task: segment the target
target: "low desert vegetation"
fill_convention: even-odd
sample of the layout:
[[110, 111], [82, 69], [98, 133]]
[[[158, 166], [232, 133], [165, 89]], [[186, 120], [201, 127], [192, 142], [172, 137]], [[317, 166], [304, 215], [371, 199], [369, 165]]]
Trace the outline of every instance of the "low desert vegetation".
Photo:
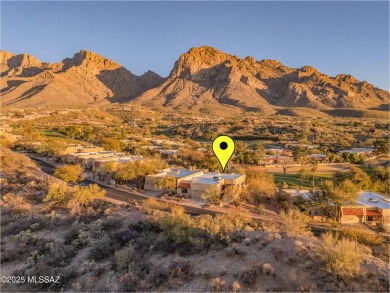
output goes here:
[[363, 260], [363, 251], [361, 247], [356, 244], [357, 243], [346, 238], [340, 237], [331, 233], [327, 233], [322, 236], [321, 251], [321, 255], [325, 263], [325, 266], [327, 271], [340, 277], [348, 277], [357, 276], [361, 275], [361, 264]]
[[[47, 177], [25, 156], [3, 148], [1, 155], [3, 170], [1, 177], [1, 263], [3, 275], [18, 276], [39, 276], [52, 272], [61, 277], [58, 284], [41, 283], [33, 284], [3, 284], [2, 291], [58, 291], [93, 292], [174, 291], [256, 292], [263, 291], [337, 291], [387, 291], [389, 284], [387, 276], [387, 263], [375, 257], [365, 245], [379, 245], [379, 241], [352, 230], [344, 229], [338, 235], [326, 234], [318, 238], [309, 234], [307, 216], [293, 208], [271, 218], [263, 214], [261, 219], [250, 219], [239, 205], [230, 209], [228, 213], [213, 215], [191, 215], [186, 213], [182, 207], [154, 199], [148, 199], [136, 208], [133, 204], [119, 207], [104, 200], [104, 192], [96, 186], [69, 186], [60, 180]], [[275, 200], [265, 197], [258, 206], [260, 210]], [[247, 202], [254, 199], [246, 197]]]

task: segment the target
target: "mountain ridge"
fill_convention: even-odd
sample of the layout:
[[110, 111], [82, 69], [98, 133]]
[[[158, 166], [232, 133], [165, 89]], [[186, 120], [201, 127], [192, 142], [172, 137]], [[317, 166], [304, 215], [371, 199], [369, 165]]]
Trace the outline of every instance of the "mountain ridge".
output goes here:
[[273, 113], [282, 108], [305, 107], [320, 111], [329, 111], [335, 109], [374, 109], [379, 110], [388, 109], [389, 92], [375, 87], [366, 81], [360, 81], [351, 75], [341, 74], [332, 77], [322, 73], [313, 67], [289, 68], [277, 60], [265, 59], [258, 61], [250, 56], [240, 58], [208, 46], [192, 48], [177, 59], [168, 77], [163, 78], [150, 70], [138, 76], [114, 61], [87, 50], [83, 50], [57, 63], [45, 63], [28, 54], [17, 55], [4, 51], [0, 51], [1, 71], [1, 105], [10, 107], [67, 106], [74, 104], [128, 103], [157, 110], [171, 110], [187, 112], [210, 113], [221, 111], [255, 111], [268, 114]]
[[57, 106], [70, 106], [90, 104], [97, 102], [121, 102], [134, 97], [162, 82], [164, 78], [149, 70], [139, 77], [119, 64], [109, 59], [87, 50], [81, 50], [72, 57], [63, 59], [61, 62], [55, 63], [42, 62], [30, 54], [14, 54], [4, 51], [0, 51], [1, 71], [1, 91], [2, 97], [1, 102], [3, 106], [22, 107]]

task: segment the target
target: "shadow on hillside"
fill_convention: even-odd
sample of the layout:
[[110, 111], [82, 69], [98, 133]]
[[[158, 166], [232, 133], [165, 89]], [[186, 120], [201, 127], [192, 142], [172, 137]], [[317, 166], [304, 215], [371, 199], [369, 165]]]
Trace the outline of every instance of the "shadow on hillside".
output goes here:
[[113, 70], [101, 70], [97, 76], [96, 76], [105, 86], [111, 90], [113, 96], [109, 96], [105, 98], [111, 102], [118, 102], [120, 103], [127, 102], [134, 99], [146, 91], [162, 83], [165, 79], [161, 78], [156, 73], [156, 79], [149, 81], [144, 76], [137, 76], [133, 74], [124, 67], [121, 67]]
[[41, 85], [35, 86], [28, 90], [23, 93], [20, 97], [13, 100], [9, 102], [4, 104], [5, 105], [11, 105], [15, 103], [20, 102], [24, 100], [28, 99], [34, 95], [35, 95], [43, 90], [47, 85], [48, 84], [43, 84], [45, 85]]

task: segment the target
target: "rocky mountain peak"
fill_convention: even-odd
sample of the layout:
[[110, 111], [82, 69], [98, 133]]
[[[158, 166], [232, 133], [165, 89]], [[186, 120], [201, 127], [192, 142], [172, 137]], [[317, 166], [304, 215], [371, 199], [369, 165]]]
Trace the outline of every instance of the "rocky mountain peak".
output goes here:
[[39, 67], [42, 63], [36, 58], [33, 56], [29, 54], [20, 54], [16, 55], [6, 51], [1, 51], [0, 58], [1, 63], [2, 65], [6, 65], [11, 69], [19, 67], [30, 67], [35, 66]]

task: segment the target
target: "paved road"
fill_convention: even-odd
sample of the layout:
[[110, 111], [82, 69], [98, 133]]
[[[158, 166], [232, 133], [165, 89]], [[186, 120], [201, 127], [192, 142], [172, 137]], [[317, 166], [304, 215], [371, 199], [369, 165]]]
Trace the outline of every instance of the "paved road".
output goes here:
[[[106, 197], [116, 200], [128, 203], [129, 199], [138, 201], [139, 202], [146, 200], [147, 198], [130, 192], [124, 191], [109, 187], [105, 185], [100, 184], [87, 179], [86, 179], [81, 183], [90, 184], [97, 184], [106, 191]], [[47, 174], [53, 175], [54, 171], [54, 167], [50, 164], [33, 157], [29, 157], [36, 162], [38, 166], [40, 166], [41, 170]], [[196, 215], [197, 214], [209, 214], [213, 215], [218, 213], [217, 211], [213, 211], [199, 208], [182, 205], [188, 213]]]

